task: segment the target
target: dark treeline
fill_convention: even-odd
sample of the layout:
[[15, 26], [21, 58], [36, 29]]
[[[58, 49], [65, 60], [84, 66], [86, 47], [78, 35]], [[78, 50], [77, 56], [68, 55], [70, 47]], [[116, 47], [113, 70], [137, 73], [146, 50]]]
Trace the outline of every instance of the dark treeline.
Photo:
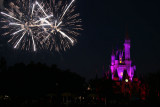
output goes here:
[[48, 93], [57, 92], [71, 92], [76, 94], [80, 94], [80, 92], [82, 92], [84, 85], [85, 81], [86, 80], [75, 73], [71, 72], [68, 70], [64, 70], [64, 71], [58, 68], [57, 65], [48, 66], [44, 64], [31, 62], [30, 64], [26, 65], [22, 63], [15, 64], [14, 66], [8, 68], [7, 71], [4, 67], [3, 69], [0, 73], [0, 86], [1, 94], [7, 94], [15, 96], [32, 96], [43, 95]]
[[151, 103], [157, 104], [158, 103], [159, 105], [160, 101], [160, 70], [158, 70], [158, 71], [153, 73], [149, 73], [145, 79], [145, 80], [148, 84], [149, 88], [148, 100], [151, 101], [153, 102]]
[[[40, 63], [31, 62], [27, 65], [23, 63], [18, 63], [12, 66], [7, 67], [7, 63], [5, 59], [1, 57], [0, 62], [0, 107], [6, 106], [7, 107], [11, 107], [14, 105], [18, 107], [28, 107], [32, 105], [34, 107], [48, 107], [62, 104], [66, 106], [66, 104], [75, 104], [74, 106], [86, 104], [91, 106], [96, 105], [111, 106], [115, 105], [128, 106], [133, 106], [152, 105], [154, 106], [159, 105], [160, 97], [159, 98], [160, 86], [160, 71], [148, 74], [146, 77], [139, 78], [140, 85], [145, 83], [145, 87], [141, 87], [138, 89], [146, 88], [146, 97], [145, 101], [139, 100], [137, 99], [141, 97], [136, 95], [130, 96], [124, 96], [124, 94], [120, 93], [122, 84], [119, 88], [114, 86], [118, 83], [123, 84], [123, 82], [116, 82], [110, 79], [106, 79], [109, 77], [98, 78], [97, 76], [86, 83], [85, 78], [84, 78], [77, 74], [68, 70], [61, 70], [58, 66], [54, 64], [50, 66]], [[135, 92], [134, 88], [132, 86], [132, 92]], [[135, 82], [130, 83], [133, 85]], [[118, 94], [114, 93], [118, 91]], [[36, 104], [36, 106], [33, 105]]]
[[[26, 101], [30, 100], [43, 98], [43, 99], [47, 96], [52, 96], [52, 95], [57, 97], [56, 99], [64, 93], [72, 93], [72, 95], [78, 96], [82, 94], [83, 91], [84, 93], [84, 88], [86, 84], [84, 78], [77, 74], [68, 70], [63, 70], [59, 68], [55, 65], [48, 66], [44, 64], [31, 62], [30, 63], [26, 65], [23, 63], [18, 63], [13, 66], [11, 66], [7, 68], [6, 62], [4, 58], [3, 57], [0, 61], [0, 100], [5, 98], [6, 96], [11, 98], [14, 102], [24, 103], [24, 101]], [[58, 101], [55, 102], [59, 103]]]

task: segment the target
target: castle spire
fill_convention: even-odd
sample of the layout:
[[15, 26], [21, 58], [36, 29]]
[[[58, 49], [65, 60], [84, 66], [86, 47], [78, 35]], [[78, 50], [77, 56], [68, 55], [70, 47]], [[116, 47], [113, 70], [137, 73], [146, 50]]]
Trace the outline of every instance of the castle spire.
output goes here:
[[126, 31], [125, 40], [130, 40], [128, 30], [128, 24], [126, 27]]
[[127, 29], [126, 34], [125, 40], [130, 40], [128, 32], [128, 31]]

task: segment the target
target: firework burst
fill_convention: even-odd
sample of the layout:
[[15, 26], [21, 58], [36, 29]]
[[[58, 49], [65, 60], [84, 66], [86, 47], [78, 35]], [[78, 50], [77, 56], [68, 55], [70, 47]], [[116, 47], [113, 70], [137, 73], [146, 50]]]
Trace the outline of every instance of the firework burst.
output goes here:
[[37, 48], [46, 48], [51, 50], [55, 49], [56, 51], [65, 50], [71, 46], [73, 46], [76, 42], [75, 36], [79, 35], [78, 31], [82, 29], [80, 24], [82, 19], [78, 19], [79, 13], [75, 14], [74, 15], [75, 6], [73, 6], [73, 4], [75, 0], [73, 0], [69, 3], [64, 3], [63, 0], [59, 0], [57, 3], [54, 1], [50, 1], [51, 3], [50, 4], [41, 2], [42, 3], [36, 2], [38, 1], [32, 2], [32, 0], [25, 1], [27, 0], [16, 0], [15, 4], [12, 2], [9, 4], [10, 8], [5, 8], [3, 13], [2, 11], [1, 13], [4, 17], [0, 20], [5, 24], [2, 28], [8, 29], [9, 30], [2, 35], [6, 36], [4, 35], [9, 35], [10, 39], [9, 38], [8, 42], [13, 45], [14, 48], [19, 48], [25, 50], [30, 50], [37, 51]]
[[10, 37], [8, 41], [9, 43], [13, 45], [14, 48], [18, 48], [26, 50], [31, 50], [35, 51], [37, 50], [37, 46], [40, 47], [40, 45], [39, 41], [41, 37], [40, 36], [41, 32], [42, 34], [41, 26], [43, 26], [44, 25], [36, 24], [34, 23], [40, 18], [38, 17], [43, 17], [43, 15], [42, 11], [38, 8], [36, 10], [36, 6], [34, 2], [33, 4], [31, 0], [25, 1], [27, 0], [16, 0], [16, 2], [10, 2], [9, 4], [9, 8], [5, 8], [4, 10], [5, 11], [0, 13], [4, 16], [3, 17], [1, 20], [5, 25], [1, 28], [5, 28], [8, 29], [7, 32], [6, 32], [3, 34], [4, 36], [9, 35]]
[[[77, 32], [80, 30], [82, 30], [81, 25], [81, 19], [79, 19], [79, 13], [75, 13], [75, 6], [72, 4], [76, 1], [75, 0], [71, 0], [71, 2], [69, 3], [63, 1], [65, 0], [60, 0], [57, 2], [54, 0], [52, 1], [50, 1], [50, 8], [44, 9], [48, 11], [45, 13], [51, 13], [52, 17], [46, 19], [42, 22], [40, 22], [44, 24], [43, 28], [46, 33], [45, 34], [44, 38], [42, 42], [48, 49], [53, 50], [53, 49], [57, 51], [64, 50], [64, 51], [71, 46], [73, 46], [77, 41], [75, 37], [79, 35], [80, 33]], [[49, 16], [48, 14], [47, 16]]]

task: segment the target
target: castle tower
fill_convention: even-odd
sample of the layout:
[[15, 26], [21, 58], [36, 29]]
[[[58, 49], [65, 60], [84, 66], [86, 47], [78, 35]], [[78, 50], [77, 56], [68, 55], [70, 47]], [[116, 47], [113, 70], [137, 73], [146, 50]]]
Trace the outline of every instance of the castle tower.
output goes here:
[[110, 65], [112, 76], [112, 80], [114, 77], [116, 71], [117, 73], [120, 81], [121, 79], [122, 81], [122, 79], [124, 72], [125, 71], [126, 71], [128, 76], [129, 76], [129, 80], [133, 81], [132, 80], [132, 77], [133, 79], [135, 68], [136, 70], [135, 66], [132, 66], [132, 62], [130, 56], [130, 40], [128, 36], [128, 32], [126, 35], [124, 46], [124, 50], [120, 50], [120, 49], [115, 50], [116, 54], [115, 55], [113, 51], [111, 57], [111, 67]]

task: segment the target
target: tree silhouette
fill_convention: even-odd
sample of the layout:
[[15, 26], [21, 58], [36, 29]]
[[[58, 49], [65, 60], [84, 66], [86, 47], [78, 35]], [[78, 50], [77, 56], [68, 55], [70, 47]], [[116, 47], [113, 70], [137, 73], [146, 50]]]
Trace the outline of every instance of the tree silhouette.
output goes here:
[[5, 72], [1, 72], [0, 75], [0, 84], [2, 88], [1, 89], [5, 90], [4, 94], [8, 94], [14, 96], [42, 96], [51, 93], [57, 93], [57, 91], [61, 93], [66, 92], [70, 92], [75, 94], [79, 94], [84, 90], [83, 86], [85, 83], [85, 79], [77, 74], [72, 72], [69, 71], [71, 70], [62, 70], [55, 65], [53, 65], [50, 67], [46, 65], [41, 63], [37, 63], [31, 62], [30, 64], [26, 65], [22, 63], [15, 64], [14, 66], [7, 68], [9, 69]]

